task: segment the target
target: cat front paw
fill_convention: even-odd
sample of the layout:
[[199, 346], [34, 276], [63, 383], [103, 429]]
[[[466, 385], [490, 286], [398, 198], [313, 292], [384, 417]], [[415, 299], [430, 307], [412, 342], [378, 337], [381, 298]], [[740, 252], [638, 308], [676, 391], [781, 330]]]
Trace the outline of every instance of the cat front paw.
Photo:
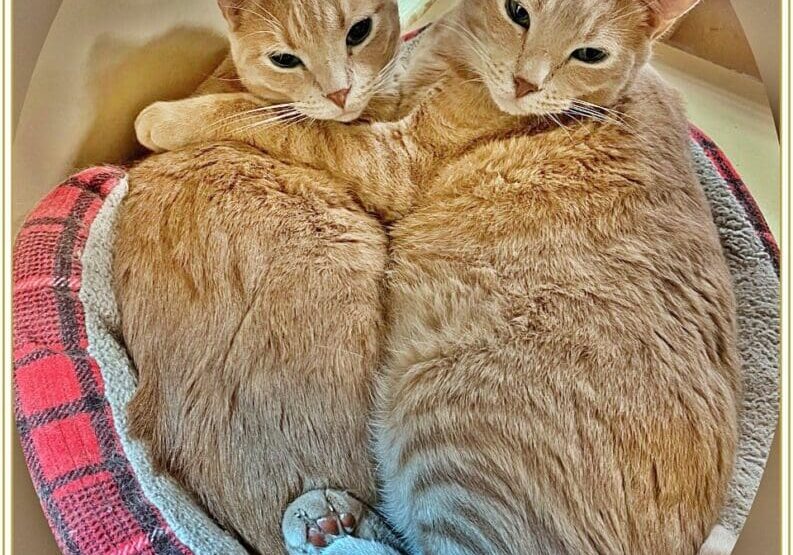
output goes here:
[[142, 111], [134, 123], [138, 141], [144, 146], [155, 153], [171, 151], [187, 146], [193, 142], [193, 138], [186, 124], [185, 114], [175, 106], [174, 102], [156, 102]]

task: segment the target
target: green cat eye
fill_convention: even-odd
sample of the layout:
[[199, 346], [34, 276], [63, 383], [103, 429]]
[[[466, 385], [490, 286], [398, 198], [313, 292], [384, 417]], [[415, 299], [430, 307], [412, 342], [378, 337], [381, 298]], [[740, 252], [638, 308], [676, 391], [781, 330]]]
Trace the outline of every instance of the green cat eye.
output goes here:
[[373, 27], [373, 22], [371, 18], [367, 18], [352, 26], [349, 31], [346, 40], [347, 46], [357, 46], [363, 43], [370, 35]]
[[608, 53], [603, 50], [595, 48], [581, 48], [576, 50], [571, 54], [571, 58], [575, 59], [588, 64], [596, 64], [608, 58]]
[[506, 9], [509, 16], [515, 23], [526, 29], [529, 29], [531, 24], [531, 18], [527, 9], [516, 0], [507, 0], [506, 5]]
[[303, 64], [302, 60], [296, 56], [289, 54], [272, 54], [269, 58], [272, 63], [276, 66], [280, 68], [289, 69], [293, 69]]

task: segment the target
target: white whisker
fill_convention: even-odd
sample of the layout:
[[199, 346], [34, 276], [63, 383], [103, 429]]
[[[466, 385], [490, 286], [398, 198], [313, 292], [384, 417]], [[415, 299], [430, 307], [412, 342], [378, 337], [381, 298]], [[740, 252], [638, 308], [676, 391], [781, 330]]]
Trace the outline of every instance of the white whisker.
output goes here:
[[[640, 131], [629, 125], [624, 121], [608, 113], [587, 106], [577, 105], [567, 111], [569, 114], [586, 118], [608, 125], [612, 125], [625, 131], [632, 137], [640, 143], [644, 145], [650, 145], [650, 141]], [[652, 135], [656, 135], [645, 126], [645, 133]]]
[[258, 30], [260, 31], [255, 31], [247, 34], [240, 37], [240, 40], [249, 38], [255, 36], [261, 35], [265, 35], [270, 36], [274, 38], [278, 38], [280, 34], [272, 30]]
[[237, 123], [272, 112], [288, 112], [293, 110], [294, 103], [288, 103], [286, 104], [274, 105], [261, 107], [246, 111], [232, 114], [215, 121], [209, 126], [208, 131], [214, 131], [223, 126], [229, 123]]
[[570, 141], [573, 142], [573, 138], [572, 135], [562, 121], [558, 119], [557, 115], [551, 114], [546, 115], [561, 129], [566, 133]]
[[237, 82], [241, 82], [242, 80], [243, 79], [237, 78], [226, 78], [214, 76], [209, 76], [209, 78], [220, 81]]
[[296, 119], [307, 118], [304, 115], [297, 112], [293, 112], [273, 117], [260, 121], [255, 122], [246, 126], [233, 129], [234, 134], [241, 134], [258, 128], [267, 127], [282, 123], [290, 122]]
[[261, 20], [265, 22], [269, 23], [283, 30], [283, 26], [277, 18], [260, 6], [258, 6], [263, 12], [256, 11], [238, 6], [235, 9], [242, 11], [244, 11], [257, 16]]

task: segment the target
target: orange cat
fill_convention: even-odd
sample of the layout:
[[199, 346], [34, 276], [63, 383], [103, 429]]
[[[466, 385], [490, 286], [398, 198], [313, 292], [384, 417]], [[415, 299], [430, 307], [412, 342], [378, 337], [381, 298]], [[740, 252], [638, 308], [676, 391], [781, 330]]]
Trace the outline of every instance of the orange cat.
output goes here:
[[[138, 133], [158, 149], [176, 149], [197, 140], [241, 139], [280, 159], [309, 164], [344, 181], [365, 206], [392, 224], [392, 264], [389, 276], [387, 360], [381, 377], [375, 441], [388, 515], [403, 535], [410, 553], [432, 555], [617, 554], [697, 554], [718, 517], [734, 462], [740, 381], [731, 281], [708, 206], [689, 157], [687, 124], [681, 100], [646, 66], [653, 42], [697, 0], [466, 0], [434, 27], [407, 73], [407, 89], [417, 91], [413, 112], [397, 123], [347, 126], [332, 124], [282, 126], [263, 133], [196, 127], [195, 122], [212, 121], [218, 111], [250, 109], [252, 99], [244, 95], [218, 95], [150, 107], [139, 119]], [[306, 551], [325, 555], [395, 553], [391, 548], [348, 535], [328, 533], [321, 543], [303, 531]], [[283, 524], [291, 526], [294, 513], [317, 501], [309, 494], [289, 509]]]
[[[145, 160], [130, 170], [130, 191], [122, 206], [115, 245], [114, 283], [122, 317], [124, 339], [139, 372], [139, 388], [128, 410], [133, 433], [147, 444], [156, 463], [194, 494], [217, 520], [262, 555], [285, 552], [279, 524], [286, 505], [309, 489], [348, 487], [360, 499], [374, 504], [376, 491], [368, 434], [374, 376], [379, 359], [383, 329], [382, 296], [387, 256], [386, 235], [380, 223], [361, 208], [338, 180], [306, 165], [284, 163], [239, 143], [210, 144]], [[263, 130], [274, 121], [293, 122], [307, 118], [347, 121], [365, 113], [380, 116], [394, 104], [392, 77], [401, 32], [395, 0], [268, 0], [220, 3], [229, 22], [233, 57], [203, 89], [246, 88], [264, 105], [249, 113], [225, 112], [201, 125]], [[366, 519], [355, 509], [359, 533], [376, 535], [374, 516]]]

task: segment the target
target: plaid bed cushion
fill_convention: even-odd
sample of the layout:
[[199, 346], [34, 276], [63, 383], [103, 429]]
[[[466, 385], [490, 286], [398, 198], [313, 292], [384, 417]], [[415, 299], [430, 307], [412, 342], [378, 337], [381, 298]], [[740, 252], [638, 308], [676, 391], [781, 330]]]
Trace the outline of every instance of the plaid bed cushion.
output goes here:
[[777, 276], [780, 272], [780, 249], [766, 220], [760, 208], [736, 169], [718, 145], [700, 129], [692, 125], [690, 129], [690, 135], [692, 140], [701, 147], [703, 151], [712, 164], [719, 175], [725, 182], [732, 193], [744, 210], [751, 224], [762, 243], [765, 251], [774, 266]]
[[89, 355], [83, 308], [79, 299], [82, 271], [81, 256], [91, 224], [107, 196], [119, 183], [124, 174], [117, 168], [104, 167], [87, 170], [69, 179], [48, 196], [29, 217], [16, 241], [13, 267], [15, 416], [28, 466], [47, 518], [62, 551], [69, 554], [189, 554], [164, 521], [158, 509], [146, 499], [118, 441], [111, 412], [104, 396], [104, 384], [96, 361]]
[[[49, 523], [63, 552], [72, 555], [191, 554], [191, 550], [178, 538], [157, 507], [146, 495], [122, 446], [105, 391], [105, 384], [97, 361], [90, 355], [84, 308], [79, 297], [83, 278], [82, 256], [92, 224], [109, 194], [125, 179], [122, 169], [100, 166], [77, 174], [55, 189], [28, 218], [16, 241], [13, 268], [14, 334], [14, 379], [15, 415], [27, 464]], [[760, 211], [726, 156], [701, 131], [692, 128], [691, 134], [743, 208], [778, 273], [780, 252]]]

